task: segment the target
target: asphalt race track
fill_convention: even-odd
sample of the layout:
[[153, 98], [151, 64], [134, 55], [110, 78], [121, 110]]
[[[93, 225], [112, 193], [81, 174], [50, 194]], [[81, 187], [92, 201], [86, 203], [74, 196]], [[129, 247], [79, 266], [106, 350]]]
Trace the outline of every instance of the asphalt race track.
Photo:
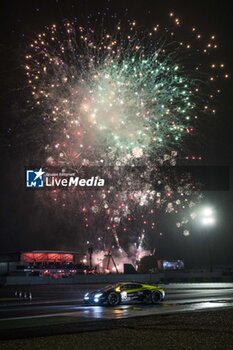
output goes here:
[[[148, 305], [136, 304], [120, 305], [115, 307], [97, 306], [83, 306], [82, 299], [86, 291], [99, 289], [103, 285], [50, 286], [37, 286], [20, 288], [23, 290], [31, 290], [34, 296], [32, 301], [24, 301], [6, 297], [12, 294], [15, 288], [9, 287], [1, 288], [0, 293], [0, 338], [4, 338], [10, 329], [15, 328], [29, 328], [34, 325], [37, 327], [41, 325], [65, 323], [72, 323], [89, 325], [90, 329], [95, 329], [96, 321], [103, 321], [116, 320], [135, 317], [168, 314], [180, 312], [191, 312], [214, 309], [233, 308], [233, 283], [201, 283], [199, 284], [179, 284], [161, 285], [164, 289], [166, 293], [165, 301], [156, 305]], [[5, 294], [5, 300], [3, 297], [4, 292]]]

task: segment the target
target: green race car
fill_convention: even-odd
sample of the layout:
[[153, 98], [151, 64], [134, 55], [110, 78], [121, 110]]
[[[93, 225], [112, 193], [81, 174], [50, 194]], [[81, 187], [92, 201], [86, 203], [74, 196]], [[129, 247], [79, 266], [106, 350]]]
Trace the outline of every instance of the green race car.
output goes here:
[[113, 306], [124, 303], [131, 302], [135, 302], [150, 303], [155, 304], [164, 300], [165, 294], [164, 290], [156, 286], [144, 283], [130, 282], [126, 282], [113, 285], [107, 286], [99, 290], [86, 293], [84, 297], [84, 303], [87, 305], [108, 305]]

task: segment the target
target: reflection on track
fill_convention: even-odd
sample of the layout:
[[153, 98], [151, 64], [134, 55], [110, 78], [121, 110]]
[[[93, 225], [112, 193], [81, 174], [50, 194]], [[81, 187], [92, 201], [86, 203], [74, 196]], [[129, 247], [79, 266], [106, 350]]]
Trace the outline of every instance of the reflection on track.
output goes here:
[[233, 308], [233, 299], [229, 300], [215, 300], [211, 301], [178, 303], [163, 303], [156, 305], [120, 305], [116, 307], [96, 306], [75, 306], [68, 312], [64, 312], [48, 313], [41, 315], [36, 315], [24, 316], [1, 318], [0, 323], [6, 320], [27, 319], [34, 318], [63, 317], [67, 317], [77, 319], [89, 319], [90, 321], [94, 319], [100, 319], [104, 320], [115, 319], [119, 319], [133, 317], [157, 315], [166, 314], [189, 311], [198, 311], [211, 309], [226, 308]]
[[[83, 306], [81, 302], [83, 297], [84, 291], [79, 289], [79, 293], [76, 294], [78, 299], [74, 300], [70, 299], [66, 300], [55, 300], [51, 301], [47, 300], [41, 301], [37, 300], [29, 303], [24, 303], [0, 305], [0, 323], [7, 320], [38, 318], [59, 317], [72, 318], [78, 321], [80, 320], [107, 319], [105, 320], [160, 314], [173, 313], [187, 311], [195, 311], [216, 308], [228, 308], [233, 307], [233, 285], [229, 283], [228, 288], [214, 284], [205, 284], [205, 287], [199, 284], [197, 286], [189, 285], [184, 288], [185, 285], [169, 286], [165, 286], [166, 296], [165, 302], [155, 305], [144, 305], [140, 304], [128, 305], [120, 305], [116, 307], [88, 306]], [[93, 286], [92, 289], [97, 288]]]
[[[98, 306], [93, 306], [83, 307], [82, 310], [77, 310], [76, 316], [80, 317], [81, 316], [91, 318], [112, 319], [125, 318], [130, 317], [147, 316], [156, 314], [160, 314], [173, 313], [187, 311], [195, 311], [213, 308], [224, 308], [233, 307], [233, 299], [228, 301], [220, 301], [188, 303], [166, 303], [155, 305], [137, 305], [131, 306], [127, 305], [122, 305], [115, 308], [109, 308]], [[75, 312], [71, 315], [75, 318]]]

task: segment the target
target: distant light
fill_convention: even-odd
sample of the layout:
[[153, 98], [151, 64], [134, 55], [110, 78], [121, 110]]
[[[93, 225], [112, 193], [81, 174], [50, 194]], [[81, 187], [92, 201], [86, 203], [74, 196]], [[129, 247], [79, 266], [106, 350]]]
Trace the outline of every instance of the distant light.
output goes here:
[[210, 216], [211, 217], [206, 217], [202, 218], [202, 224], [205, 226], [210, 226], [215, 224], [215, 218]]
[[209, 207], [207, 207], [203, 209], [202, 214], [202, 215], [206, 217], [211, 217], [209, 216], [213, 215], [213, 209]]

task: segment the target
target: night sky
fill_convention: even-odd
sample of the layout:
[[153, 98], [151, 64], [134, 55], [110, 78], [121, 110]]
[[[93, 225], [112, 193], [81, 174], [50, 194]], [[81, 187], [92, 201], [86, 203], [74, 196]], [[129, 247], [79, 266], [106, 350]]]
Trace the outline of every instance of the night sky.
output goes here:
[[[60, 23], [66, 19], [71, 20], [77, 16], [84, 25], [89, 15], [97, 16], [99, 12], [108, 15], [111, 26], [111, 15], [115, 14], [119, 18], [133, 18], [144, 27], [152, 27], [154, 22], [165, 20], [169, 12], [173, 11], [191, 25], [198, 26], [204, 32], [214, 33], [218, 38], [221, 45], [221, 55], [231, 76], [233, 59], [232, 30], [233, 15], [229, 4], [226, 0], [220, 1], [172, 1], [144, 0], [130, 1], [114, 0], [110, 1], [66, 0], [29, 1], [23, 0], [19, 1], [1, 0], [1, 37], [0, 49], [1, 53], [0, 79], [1, 131], [1, 202], [0, 225], [1, 244], [0, 248], [2, 252], [36, 249], [50, 249], [79, 250], [78, 238], [71, 223], [60, 225], [51, 208], [45, 210], [39, 206], [32, 194], [24, 190], [24, 168], [33, 157], [35, 143], [30, 134], [30, 125], [26, 122], [29, 118], [26, 108], [26, 100], [28, 96], [23, 68], [24, 62], [24, 51], [28, 44], [37, 33], [43, 30], [44, 26], [54, 23]], [[233, 145], [232, 100], [233, 83], [231, 78], [222, 86], [223, 92], [217, 102], [217, 114], [200, 121], [198, 126], [199, 130], [197, 138], [187, 145], [188, 154], [202, 155], [202, 166], [229, 166], [229, 177], [230, 181], [229, 190], [219, 191], [224, 180], [215, 178], [216, 191], [204, 191], [205, 198], [203, 202], [215, 207], [217, 222], [214, 228], [208, 233], [197, 227], [193, 227], [190, 237], [184, 237], [176, 232], [176, 227], [171, 225], [172, 219], [164, 219], [159, 230], [163, 235], [157, 235], [150, 242], [156, 249], [158, 257], [170, 259], [185, 259], [186, 266], [200, 266], [208, 263], [208, 247], [210, 240], [213, 247], [213, 264], [220, 266], [226, 264], [233, 265], [233, 211], [232, 166], [233, 160], [232, 153]]]

